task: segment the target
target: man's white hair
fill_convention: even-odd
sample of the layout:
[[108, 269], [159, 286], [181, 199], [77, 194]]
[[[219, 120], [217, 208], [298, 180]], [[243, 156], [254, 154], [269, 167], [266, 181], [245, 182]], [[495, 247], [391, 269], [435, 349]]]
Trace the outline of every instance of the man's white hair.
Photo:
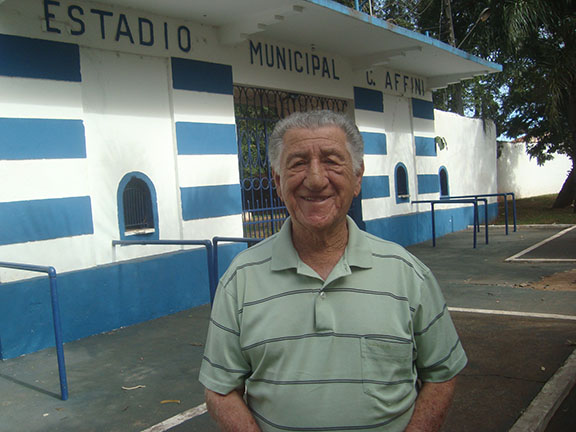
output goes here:
[[293, 129], [315, 129], [327, 126], [335, 126], [340, 128], [346, 135], [346, 145], [351, 157], [353, 166], [354, 173], [358, 174], [362, 166], [364, 151], [364, 145], [362, 137], [356, 125], [350, 118], [343, 114], [327, 110], [315, 110], [317, 111], [300, 112], [296, 112], [278, 122], [275, 127], [270, 137], [268, 150], [270, 163], [273, 169], [280, 174], [280, 161], [283, 145], [283, 138], [287, 131]]

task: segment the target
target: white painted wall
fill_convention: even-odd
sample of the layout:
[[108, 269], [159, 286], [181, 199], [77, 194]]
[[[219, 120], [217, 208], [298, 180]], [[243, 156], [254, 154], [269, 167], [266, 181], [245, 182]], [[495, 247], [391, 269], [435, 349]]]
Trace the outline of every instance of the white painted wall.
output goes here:
[[[110, 241], [120, 238], [118, 228], [117, 189], [123, 175], [133, 171], [142, 172], [150, 178], [156, 188], [160, 239], [192, 239], [242, 235], [241, 215], [184, 221], [181, 214], [180, 187], [238, 184], [239, 178], [236, 155], [177, 155], [174, 123], [180, 121], [234, 124], [233, 96], [174, 90], [171, 84], [170, 57], [174, 56], [232, 65], [234, 83], [348, 99], [352, 112], [354, 85], [384, 92], [383, 113], [355, 110], [356, 121], [361, 131], [386, 133], [388, 155], [367, 155], [365, 175], [390, 177], [390, 197], [363, 200], [364, 219], [368, 220], [419, 212], [418, 205], [395, 202], [394, 168], [398, 162], [403, 162], [408, 171], [411, 200], [437, 198], [437, 194], [418, 197], [417, 174], [437, 174], [441, 165], [448, 169], [451, 195], [496, 192], [496, 151], [494, 126], [435, 110], [435, 121], [412, 119], [411, 91], [388, 80], [383, 68], [369, 73], [354, 71], [349, 60], [304, 47], [272, 41], [260, 42], [326, 58], [330, 63], [330, 78], [280, 69], [251, 61], [248, 41], [232, 47], [219, 44], [215, 29], [198, 24], [107, 6], [114, 14], [125, 13], [134, 29], [137, 16], [150, 19], [158, 30], [165, 27], [172, 31], [182, 24], [192, 33], [193, 47], [188, 54], [179, 50], [173, 32], [166, 49], [160, 34], [153, 48], [129, 42], [125, 36], [116, 41], [110, 34], [104, 40], [100, 34], [100, 23], [94, 14], [85, 15], [86, 31], [82, 36], [71, 35], [66, 10], [69, 2], [64, 0], [50, 9], [55, 15], [52, 25], [62, 29], [61, 33], [47, 32], [40, 17], [43, 13], [41, 0], [12, 0], [3, 4], [0, 19], [0, 33], [72, 43], [80, 45], [82, 83], [0, 77], [0, 117], [82, 119], [85, 125], [87, 158], [74, 160], [24, 161], [0, 161], [0, 181], [12, 187], [0, 188], [0, 202], [88, 195], [91, 199], [95, 234], [75, 237], [0, 246], [0, 259], [54, 266], [61, 272], [83, 269], [129, 259], [153, 255], [178, 249], [170, 246], [113, 248]], [[449, 146], [435, 157], [415, 157], [414, 134], [421, 136], [445, 136]], [[0, 271], [2, 282], [21, 278], [17, 276]], [[98, 3], [77, 0], [87, 11]], [[418, 97], [431, 100], [428, 92]], [[412, 81], [402, 75], [401, 83]]]
[[498, 189], [499, 192], [514, 192], [517, 198], [524, 198], [548, 194], [554, 194], [559, 192], [572, 166], [570, 159], [566, 155], [556, 154], [552, 160], [546, 162], [541, 167], [537, 164], [536, 159], [531, 159], [526, 152], [524, 143], [513, 143], [504, 143], [501, 148], [501, 154], [497, 161]]
[[[448, 172], [450, 195], [492, 194], [497, 193], [496, 140], [496, 128], [492, 121], [485, 122], [479, 119], [471, 119], [452, 113], [435, 110], [435, 127], [436, 135], [444, 137], [447, 143], [447, 149], [438, 150], [438, 167], [445, 166]], [[494, 198], [488, 202], [495, 202]]]

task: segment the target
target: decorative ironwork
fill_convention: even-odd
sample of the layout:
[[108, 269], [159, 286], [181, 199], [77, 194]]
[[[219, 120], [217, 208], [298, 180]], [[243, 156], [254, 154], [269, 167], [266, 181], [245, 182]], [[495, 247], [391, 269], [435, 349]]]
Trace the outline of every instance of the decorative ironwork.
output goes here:
[[277, 194], [268, 160], [268, 145], [269, 137], [276, 122], [294, 112], [327, 109], [338, 112], [346, 111], [348, 104], [345, 100], [252, 87], [234, 86], [235, 115], [237, 131], [240, 179], [242, 194], [244, 236], [250, 238], [262, 238], [267, 237], [278, 231], [288, 216], [287, 211]]

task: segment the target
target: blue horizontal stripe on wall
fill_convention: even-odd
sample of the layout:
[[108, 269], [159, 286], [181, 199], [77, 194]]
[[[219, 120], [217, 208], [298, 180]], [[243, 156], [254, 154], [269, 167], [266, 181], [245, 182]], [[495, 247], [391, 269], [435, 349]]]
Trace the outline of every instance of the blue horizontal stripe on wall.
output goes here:
[[439, 185], [439, 176], [436, 174], [426, 174], [417, 176], [418, 186], [418, 194], [439, 193], [440, 190]]
[[78, 45], [9, 35], [0, 34], [0, 75], [15, 77], [47, 79], [63, 81], [81, 82], [80, 58]]
[[171, 57], [173, 86], [174, 89], [195, 91], [233, 95], [233, 84], [232, 67], [228, 65], [206, 62], [195, 60]]
[[382, 133], [364, 132], [360, 132], [363, 138], [364, 144], [364, 154], [387, 155], [387, 143], [386, 134]]
[[14, 244], [19, 243], [52, 239], [90, 234], [94, 233], [90, 196], [11, 202], [0, 203], [0, 245]]
[[[57, 274], [64, 343], [189, 309], [209, 302], [208, 272], [205, 248], [201, 248], [92, 268], [87, 270]], [[0, 359], [6, 359], [37, 351], [54, 345], [52, 320], [48, 279], [44, 277], [0, 284]], [[228, 266], [234, 256], [246, 246], [242, 244], [219, 245], [219, 263], [222, 268]]]
[[217, 154], [237, 154], [238, 145], [236, 138], [236, 126], [231, 124], [193, 123], [195, 122], [176, 122], [176, 129], [178, 153], [180, 155]]
[[383, 93], [380, 91], [358, 87], [354, 87], [354, 101], [356, 109], [360, 109], [379, 112], [383, 112]]
[[437, 152], [436, 148], [435, 139], [430, 137], [425, 137], [415, 136], [415, 151], [417, 156], [437, 156]]
[[362, 180], [362, 199], [378, 198], [389, 197], [390, 193], [389, 176], [364, 176]]
[[54, 159], [86, 158], [85, 128], [82, 120], [48, 119], [4, 118], [0, 118], [0, 160]]
[[416, 118], [421, 118], [425, 119], [434, 120], [434, 107], [433, 102], [421, 100], [421, 99], [412, 98], [412, 106], [413, 116]]
[[[378, 236], [384, 239], [406, 246], [431, 240], [432, 236], [431, 215], [431, 211], [424, 212], [366, 221], [366, 230], [370, 233]], [[440, 209], [436, 206], [435, 213], [435, 226], [437, 239], [449, 233], [463, 230], [473, 223], [474, 218], [473, 205], [463, 207]], [[489, 221], [494, 220], [498, 214], [498, 203], [488, 205]], [[481, 222], [484, 220], [484, 211], [480, 210]], [[472, 233], [470, 239], [470, 248], [472, 244]]]
[[224, 185], [181, 188], [182, 216], [184, 220], [191, 220], [232, 215], [242, 213], [241, 191], [239, 183], [231, 185]]

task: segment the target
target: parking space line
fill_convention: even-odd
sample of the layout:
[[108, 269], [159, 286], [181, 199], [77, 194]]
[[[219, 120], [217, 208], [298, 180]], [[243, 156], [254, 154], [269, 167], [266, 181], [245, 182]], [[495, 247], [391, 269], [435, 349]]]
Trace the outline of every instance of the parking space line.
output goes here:
[[200, 405], [183, 412], [151, 427], [142, 431], [143, 432], [162, 432], [166, 431], [187, 421], [193, 418], [203, 414], [207, 412], [206, 404], [204, 403]]
[[[550, 237], [510, 257], [504, 260], [507, 262], [520, 261], [545, 261], [542, 259], [537, 259], [519, 258], [522, 256], [553, 240], [569, 232], [574, 229], [576, 229], [576, 225], [575, 225], [561, 231]], [[547, 259], [548, 262], [559, 261], [561, 262], [566, 261], [570, 262], [575, 260], [569, 259]]]
[[481, 309], [467, 308], [453, 307], [447, 307], [452, 312], [459, 312], [470, 313], [487, 314], [498, 315], [513, 316], [531, 318], [553, 319], [564, 320], [571, 320], [576, 321], [576, 316], [572, 315], [551, 314], [545, 313], [524, 312], [514, 311], [499, 310]]

